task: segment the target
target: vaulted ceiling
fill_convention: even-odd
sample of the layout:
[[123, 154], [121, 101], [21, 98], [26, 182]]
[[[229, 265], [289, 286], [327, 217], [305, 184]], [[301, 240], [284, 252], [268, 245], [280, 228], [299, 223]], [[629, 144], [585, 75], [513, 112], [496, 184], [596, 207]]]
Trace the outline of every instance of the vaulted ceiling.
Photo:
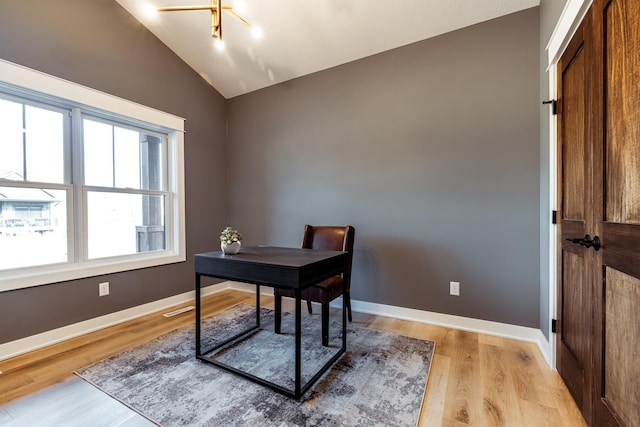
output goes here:
[[539, 5], [540, 0], [263, 0], [242, 0], [243, 5], [233, 0], [223, 0], [223, 6], [231, 6], [253, 26], [262, 29], [262, 38], [256, 39], [248, 28], [227, 13], [222, 16], [224, 49], [218, 49], [210, 31], [211, 15], [209, 11], [155, 12], [159, 7], [210, 4], [210, 0], [116, 0], [224, 96], [229, 98], [375, 54], [436, 36], [451, 31]]

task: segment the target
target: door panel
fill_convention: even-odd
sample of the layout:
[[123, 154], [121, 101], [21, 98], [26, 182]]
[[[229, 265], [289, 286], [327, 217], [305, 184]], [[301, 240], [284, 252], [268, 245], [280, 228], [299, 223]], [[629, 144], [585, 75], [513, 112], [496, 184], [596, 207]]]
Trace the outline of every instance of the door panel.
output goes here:
[[594, 48], [596, 56], [594, 82], [599, 82], [594, 91], [594, 127], [591, 131], [595, 148], [593, 161], [596, 226], [602, 240], [602, 250], [598, 252], [594, 269], [600, 273], [594, 295], [594, 354], [593, 358], [594, 382], [593, 404], [594, 408], [594, 426], [640, 426], [640, 369], [638, 363], [640, 348], [640, 89], [640, 3], [636, 0], [597, 0], [594, 4], [593, 28]]
[[572, 247], [569, 251], [564, 249], [562, 263], [563, 268], [562, 291], [562, 306], [560, 334], [561, 338], [560, 345], [560, 362], [558, 368], [563, 379], [579, 408], [583, 407], [585, 397], [589, 397], [585, 390], [584, 378], [585, 370], [585, 361], [589, 360], [589, 336], [585, 332], [584, 324], [589, 321], [586, 310], [577, 310], [576, 307], [583, 307], [588, 303], [587, 299], [584, 275], [586, 265], [583, 254], [574, 252]]
[[584, 237], [593, 220], [590, 216], [591, 195], [590, 154], [587, 138], [586, 108], [588, 100], [587, 79], [588, 49], [584, 37], [589, 24], [587, 19], [579, 28], [561, 59], [559, 66], [559, 107], [558, 125], [560, 141], [558, 152], [560, 239], [558, 300], [559, 306], [558, 318], [559, 324], [557, 340], [557, 369], [586, 419], [591, 410], [591, 379], [590, 375], [592, 294], [588, 274], [589, 263], [592, 256], [585, 247], [573, 242], [573, 239]]
[[585, 204], [584, 197], [586, 193], [585, 170], [586, 153], [585, 136], [585, 59], [582, 41], [574, 48], [575, 52], [571, 52], [562, 60], [568, 63], [563, 69], [561, 102], [563, 107], [561, 114], [562, 134], [563, 142], [561, 150], [563, 180], [561, 212], [564, 220], [585, 221]]
[[[583, 371], [583, 361], [589, 360], [589, 348], [590, 336], [589, 331], [585, 330], [584, 326], [588, 321], [588, 311], [573, 310], [567, 309], [563, 313], [562, 332], [563, 340], [563, 344], [570, 353], [570, 355], [580, 363], [580, 370]], [[588, 298], [590, 295], [586, 291], [588, 288], [584, 282], [584, 276], [582, 273], [585, 269], [586, 265], [584, 255], [565, 251], [563, 257], [563, 262], [565, 277], [563, 284], [564, 308], [579, 307], [583, 307], [589, 303]]]
[[606, 137], [605, 141], [606, 177], [606, 220], [611, 222], [640, 224], [640, 153], [637, 142], [640, 138], [640, 56], [638, 52], [640, 45], [640, 26], [638, 10], [639, 6], [638, 1], [612, 1], [604, 11], [603, 21], [605, 32], [604, 52], [606, 61], [605, 78], [605, 105], [606, 123], [605, 127]]
[[640, 365], [637, 359], [640, 346], [640, 322], [636, 321], [640, 318], [640, 279], [610, 268], [606, 268], [605, 284], [605, 311], [604, 334], [608, 343], [605, 347], [604, 364], [604, 403], [609, 411], [618, 416], [623, 425], [630, 426], [640, 426], [640, 388], [637, 381], [640, 377]]

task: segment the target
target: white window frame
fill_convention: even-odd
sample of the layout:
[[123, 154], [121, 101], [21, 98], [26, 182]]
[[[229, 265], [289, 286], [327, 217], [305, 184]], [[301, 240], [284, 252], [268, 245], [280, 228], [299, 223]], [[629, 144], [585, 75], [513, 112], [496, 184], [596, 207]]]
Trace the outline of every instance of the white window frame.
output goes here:
[[[70, 262], [62, 264], [44, 265], [5, 271], [0, 272], [0, 292], [125, 271], [186, 261], [185, 214], [184, 158], [184, 118], [179, 117], [62, 79], [0, 59], [0, 83], [10, 87], [23, 88], [32, 93], [36, 92], [45, 96], [68, 101], [87, 109], [99, 112], [103, 115], [113, 115], [114, 119], [120, 118], [143, 122], [163, 131], [168, 137], [167, 157], [168, 189], [172, 196], [165, 213], [167, 226], [172, 221], [173, 227], [167, 227], [167, 231], [173, 234], [166, 236], [167, 248], [163, 251], [140, 253], [134, 255], [90, 260], [74, 257], [70, 251]], [[67, 229], [71, 239], [78, 238], [74, 234], [74, 227], [72, 222]], [[72, 204], [76, 202], [71, 195], [66, 202]], [[73, 216], [67, 220], [74, 222], [79, 220]]]

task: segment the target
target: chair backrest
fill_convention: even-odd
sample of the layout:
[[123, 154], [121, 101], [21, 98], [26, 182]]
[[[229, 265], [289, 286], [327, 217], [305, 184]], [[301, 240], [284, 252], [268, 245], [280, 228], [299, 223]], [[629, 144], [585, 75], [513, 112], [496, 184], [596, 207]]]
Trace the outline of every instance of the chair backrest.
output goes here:
[[350, 284], [352, 261], [354, 248], [355, 228], [349, 225], [345, 226], [319, 226], [305, 225], [305, 228], [303, 237], [302, 248], [310, 249], [343, 251], [348, 252], [348, 261], [347, 270], [343, 276], [343, 283], [346, 289], [350, 290]]

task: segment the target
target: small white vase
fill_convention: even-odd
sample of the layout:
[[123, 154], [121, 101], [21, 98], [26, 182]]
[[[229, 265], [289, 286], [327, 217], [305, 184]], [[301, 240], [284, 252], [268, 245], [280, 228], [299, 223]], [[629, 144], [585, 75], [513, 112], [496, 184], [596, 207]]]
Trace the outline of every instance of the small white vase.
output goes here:
[[230, 244], [227, 244], [223, 242], [221, 242], [221, 248], [225, 255], [226, 254], [237, 254], [239, 251], [241, 246], [241, 242], [237, 241], [239, 242], [234, 242]]

